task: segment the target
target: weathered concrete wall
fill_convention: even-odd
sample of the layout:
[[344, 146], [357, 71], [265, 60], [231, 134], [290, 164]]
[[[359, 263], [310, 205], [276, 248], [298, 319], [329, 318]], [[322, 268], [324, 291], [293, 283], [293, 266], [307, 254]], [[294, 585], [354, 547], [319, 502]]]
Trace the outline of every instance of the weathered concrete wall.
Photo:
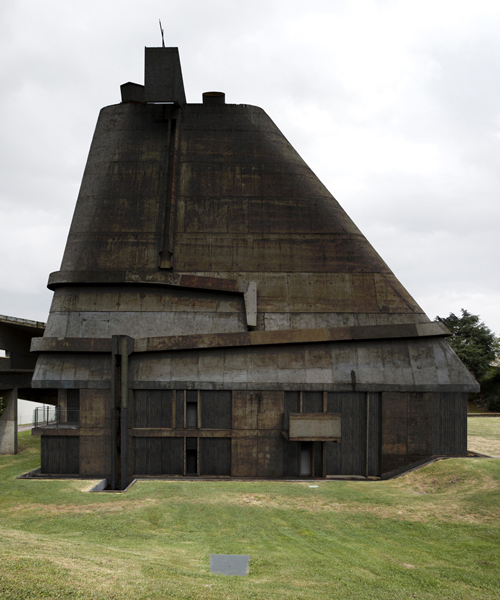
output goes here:
[[[301, 441], [312, 441], [311, 473], [320, 477], [341, 475], [378, 476], [433, 456], [465, 456], [467, 452], [466, 417], [466, 393], [350, 392], [286, 392], [269, 390], [225, 392], [227, 391], [137, 390], [131, 395], [126, 441], [128, 460], [127, 482], [134, 475], [188, 475], [186, 468], [187, 450], [196, 449], [196, 474], [241, 477], [265, 477], [300, 476]], [[108, 391], [82, 390], [82, 421], [79, 429], [39, 429], [44, 439], [43, 452], [53, 455], [43, 459], [45, 472], [72, 473], [84, 476], [109, 476], [112, 438], [111, 419], [111, 397]], [[314, 421], [313, 431], [302, 431], [297, 442], [293, 424], [296, 419]], [[191, 425], [186, 418], [186, 406], [191, 400], [197, 404], [197, 417]], [[326, 431], [328, 439], [313, 441], [325, 437], [325, 424], [334, 421], [337, 425], [334, 431]]]
[[[428, 338], [410, 340], [391, 340], [263, 346], [133, 354], [130, 362], [132, 386], [137, 389], [165, 388], [248, 390], [266, 389], [352, 391], [454, 391], [473, 392], [478, 386], [445, 340]], [[109, 388], [111, 363], [109, 354], [74, 354], [54, 353], [40, 356], [34, 378], [38, 386], [54, 387]]]
[[467, 391], [476, 389], [476, 383], [446, 342], [440, 340], [418, 339], [410, 342], [405, 341], [349, 342], [334, 344], [320, 344], [266, 347], [257, 347], [249, 349], [232, 348], [216, 350], [138, 355], [133, 355], [131, 363], [132, 378], [136, 387], [157, 385], [161, 387], [171, 387], [237, 389], [307, 389], [348, 391], [353, 390], [366, 391], [401, 390], [428, 391], [447, 388]]
[[0, 390], [0, 395], [4, 397], [7, 401], [7, 406], [0, 418], [0, 454], [16, 454], [18, 450], [17, 425], [17, 389], [13, 389], [9, 390]]

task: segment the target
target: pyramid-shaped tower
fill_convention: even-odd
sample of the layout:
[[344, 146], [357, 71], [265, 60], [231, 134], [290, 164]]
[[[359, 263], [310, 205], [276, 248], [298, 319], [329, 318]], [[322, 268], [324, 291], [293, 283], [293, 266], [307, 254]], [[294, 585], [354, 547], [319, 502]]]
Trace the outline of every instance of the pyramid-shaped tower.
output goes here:
[[122, 103], [101, 109], [60, 271], [48, 278], [54, 297], [44, 337], [33, 341], [33, 350], [40, 352], [32, 385], [57, 391], [60, 414], [70, 407], [79, 411], [79, 423], [37, 430], [42, 436], [42, 472], [106, 477], [113, 488], [125, 487], [134, 476], [331, 477], [337, 476], [378, 477], [437, 455], [466, 455], [466, 395], [478, 386], [448, 345], [444, 325], [430, 321], [331, 194], [326, 189], [263, 110], [254, 106], [225, 104], [224, 93], [206, 92], [202, 104], [187, 104], [177, 48], [146, 48], [145, 86], [129, 83], [122, 86]]

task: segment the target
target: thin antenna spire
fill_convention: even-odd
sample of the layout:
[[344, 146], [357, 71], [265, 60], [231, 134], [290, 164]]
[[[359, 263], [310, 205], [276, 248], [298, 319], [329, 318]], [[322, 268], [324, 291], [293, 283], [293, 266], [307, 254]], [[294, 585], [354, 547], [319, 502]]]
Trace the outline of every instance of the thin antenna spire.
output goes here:
[[161, 19], [159, 19], [159, 23], [162, 39], [162, 45], [163, 49], [165, 47], [164, 36], [164, 31], [162, 27], [161, 20]]

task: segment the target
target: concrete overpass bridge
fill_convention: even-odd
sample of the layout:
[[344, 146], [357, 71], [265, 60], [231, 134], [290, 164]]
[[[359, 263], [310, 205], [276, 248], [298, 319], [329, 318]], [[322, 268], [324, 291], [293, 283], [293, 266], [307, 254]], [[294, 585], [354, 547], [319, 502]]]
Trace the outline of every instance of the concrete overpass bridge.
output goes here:
[[17, 444], [17, 398], [49, 404], [57, 404], [57, 394], [49, 390], [32, 389], [31, 384], [37, 356], [30, 353], [31, 340], [35, 337], [42, 337], [45, 329], [45, 323], [7, 316], [0, 314], [0, 349], [5, 351], [5, 357], [0, 357], [0, 396], [7, 400], [7, 405], [3, 413], [0, 417], [0, 454], [16, 454], [18, 449]]

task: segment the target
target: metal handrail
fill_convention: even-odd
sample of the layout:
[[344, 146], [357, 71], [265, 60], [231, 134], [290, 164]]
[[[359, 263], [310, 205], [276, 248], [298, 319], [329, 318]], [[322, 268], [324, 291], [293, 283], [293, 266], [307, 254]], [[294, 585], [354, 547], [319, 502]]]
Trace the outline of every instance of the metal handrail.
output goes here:
[[79, 409], [66, 409], [56, 406], [42, 406], [44, 407], [39, 407], [34, 410], [34, 427], [79, 427]]

